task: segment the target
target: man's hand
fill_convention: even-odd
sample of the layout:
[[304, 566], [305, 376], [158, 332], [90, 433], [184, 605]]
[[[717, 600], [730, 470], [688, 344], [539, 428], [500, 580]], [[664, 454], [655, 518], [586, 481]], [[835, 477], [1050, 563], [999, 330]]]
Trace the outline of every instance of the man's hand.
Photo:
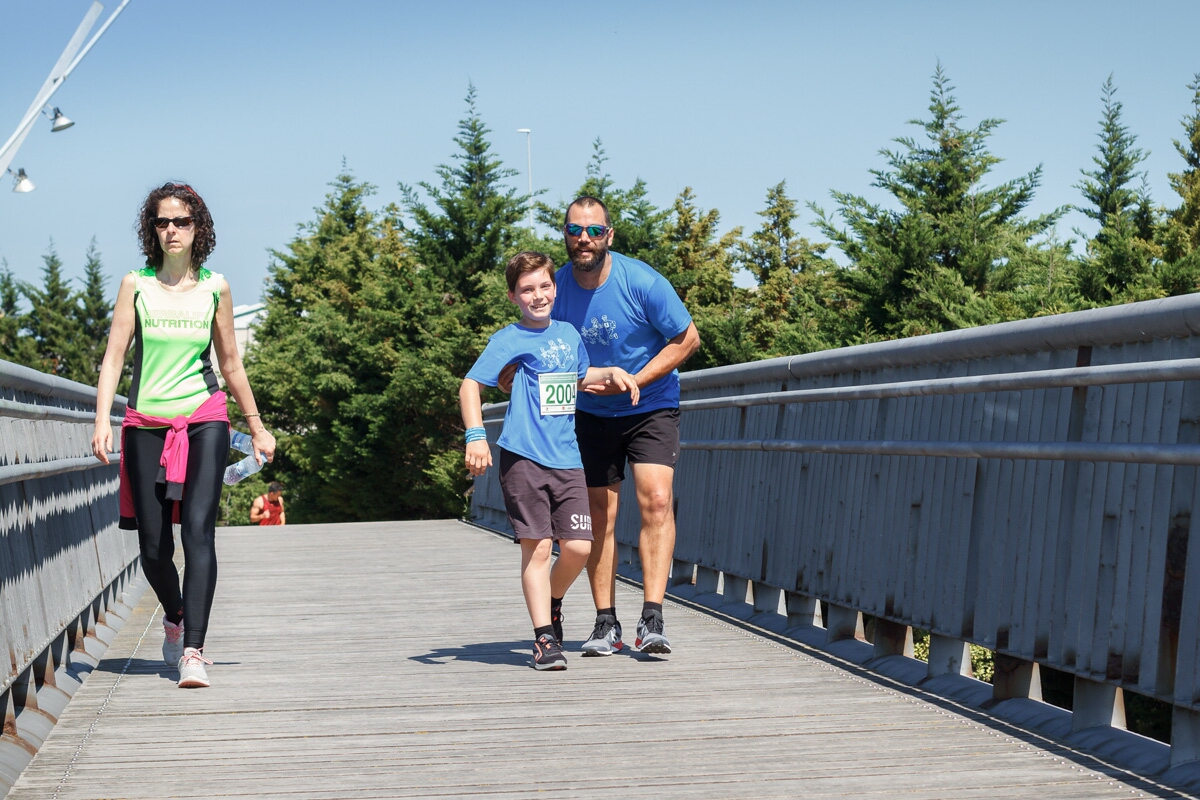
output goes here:
[[595, 395], [612, 395], [630, 393], [632, 405], [637, 405], [640, 395], [640, 391], [636, 381], [627, 371], [618, 367], [607, 367], [599, 370], [600, 374], [597, 379], [586, 383], [581, 387], [584, 392]]
[[500, 372], [497, 383], [497, 387], [504, 393], [511, 393], [513, 382], [518, 365], [515, 361], [505, 366]]

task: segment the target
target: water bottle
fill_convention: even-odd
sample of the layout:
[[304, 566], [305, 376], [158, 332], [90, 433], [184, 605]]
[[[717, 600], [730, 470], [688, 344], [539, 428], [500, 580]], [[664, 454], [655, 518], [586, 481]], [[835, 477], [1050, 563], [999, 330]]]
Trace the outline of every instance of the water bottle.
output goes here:
[[225, 484], [231, 486], [259, 471], [262, 465], [258, 461], [253, 453], [226, 468], [223, 479]]
[[253, 454], [252, 441], [252, 437], [249, 435], [240, 431], [234, 430], [231, 433], [231, 449], [239, 451], [246, 454]]

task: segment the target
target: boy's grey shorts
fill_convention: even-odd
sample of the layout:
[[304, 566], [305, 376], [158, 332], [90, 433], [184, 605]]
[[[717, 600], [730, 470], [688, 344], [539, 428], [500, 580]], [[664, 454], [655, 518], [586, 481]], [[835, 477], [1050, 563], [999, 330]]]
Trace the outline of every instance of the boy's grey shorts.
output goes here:
[[500, 458], [500, 480], [507, 513], [517, 539], [593, 540], [587, 491], [583, 469], [550, 469], [520, 455], [501, 449]]

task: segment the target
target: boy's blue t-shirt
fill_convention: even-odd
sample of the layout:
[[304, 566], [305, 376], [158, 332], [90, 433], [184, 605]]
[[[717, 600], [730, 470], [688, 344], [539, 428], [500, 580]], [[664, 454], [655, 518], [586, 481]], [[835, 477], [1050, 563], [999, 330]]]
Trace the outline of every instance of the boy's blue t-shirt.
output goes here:
[[[510, 363], [518, 362], [499, 446], [550, 469], [583, 469], [575, 432], [573, 411], [576, 384], [586, 373], [590, 364], [587, 352], [576, 330], [567, 324], [552, 319], [546, 329], [533, 329], [514, 323], [494, 333], [466, 377], [488, 386], [496, 386], [501, 370]], [[563, 376], [557, 381], [539, 376], [552, 374]], [[550, 413], [543, 413], [543, 394]], [[568, 398], [571, 412], [564, 413]]]
[[[585, 344], [591, 363], [596, 366], [619, 366], [634, 375], [664, 348], [668, 340], [684, 332], [693, 319], [669, 282], [646, 263], [610, 251], [612, 263], [608, 279], [595, 290], [582, 289], [575, 281], [570, 262], [556, 272], [557, 295], [552, 314], [553, 319], [569, 322], [579, 333]], [[675, 370], [657, 381], [641, 388], [639, 404], [633, 407], [629, 393], [601, 396], [580, 393], [578, 409], [598, 416], [615, 417], [679, 407], [679, 372]]]

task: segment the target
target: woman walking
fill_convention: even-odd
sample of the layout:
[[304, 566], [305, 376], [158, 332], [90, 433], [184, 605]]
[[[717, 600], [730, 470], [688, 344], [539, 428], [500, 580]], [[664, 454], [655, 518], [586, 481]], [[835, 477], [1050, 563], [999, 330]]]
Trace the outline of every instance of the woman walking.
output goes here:
[[[133, 375], [127, 411], [121, 430], [121, 528], [138, 530], [142, 569], [164, 610], [164, 662], [179, 669], [179, 687], [209, 687], [203, 648], [217, 579], [215, 523], [230, 443], [225, 393], [219, 390], [211, 359], [214, 348], [225, 383], [250, 427], [255, 455], [270, 462], [275, 450], [275, 439], [263, 426], [236, 346], [230, 288], [223, 277], [202, 267], [216, 245], [212, 219], [204, 200], [187, 184], [169, 182], [150, 192], [142, 206], [136, 228], [147, 266], [124, 276], [118, 292], [109, 339], [99, 378], [92, 452], [105, 465], [113, 448], [113, 433], [108, 419], [127, 350], [134, 343]], [[182, 587], [174, 563], [173, 521], [179, 522], [186, 566]]]

